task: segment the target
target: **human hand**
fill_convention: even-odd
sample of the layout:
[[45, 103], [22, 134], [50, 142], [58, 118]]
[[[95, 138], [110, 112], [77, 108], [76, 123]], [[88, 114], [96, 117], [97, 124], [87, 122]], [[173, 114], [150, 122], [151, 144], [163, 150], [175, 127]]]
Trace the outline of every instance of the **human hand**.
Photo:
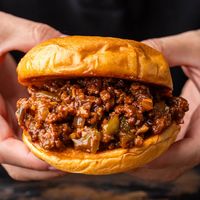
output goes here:
[[14, 114], [16, 106], [16, 101], [18, 98], [26, 95], [25, 89], [24, 89], [18, 85], [16, 73], [16, 64], [12, 57], [7, 53], [12, 50], [19, 50], [25, 52], [38, 43], [52, 37], [57, 37], [61, 35], [58, 31], [46, 25], [19, 18], [2, 12], [0, 12], [0, 163], [12, 178], [18, 180], [39, 180], [51, 178], [62, 175], [62, 172], [57, 171], [44, 162], [34, 156], [28, 149], [20, 139], [20, 131], [18, 128]]
[[186, 114], [184, 119], [184, 123], [175, 143], [169, 148], [169, 150], [160, 157], [145, 166], [134, 171], [130, 172], [133, 176], [147, 180], [162, 182], [170, 181], [174, 180], [182, 174], [187, 170], [191, 168], [200, 163], [200, 118], [200, 29], [199, 30], [187, 32], [173, 36], [147, 40], [143, 42], [156, 49], [163, 53], [170, 66], [182, 66], [185, 73], [189, 78], [182, 91], [182, 96], [188, 100], [190, 106], [190, 110]]

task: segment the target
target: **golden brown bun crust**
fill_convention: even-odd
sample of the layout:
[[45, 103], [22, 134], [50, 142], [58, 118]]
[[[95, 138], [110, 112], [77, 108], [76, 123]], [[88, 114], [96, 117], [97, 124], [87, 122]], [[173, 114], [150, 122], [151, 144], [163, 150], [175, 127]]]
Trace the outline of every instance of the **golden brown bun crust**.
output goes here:
[[97, 175], [106, 174], [111, 174], [116, 173], [123, 172], [140, 167], [160, 156], [163, 152], [167, 150], [174, 141], [180, 129], [180, 126], [173, 123], [170, 127], [165, 130], [162, 134], [153, 136], [145, 140], [144, 145], [138, 148], [135, 147], [130, 149], [120, 149], [110, 150], [95, 154], [83, 152], [72, 149], [68, 149], [62, 152], [54, 152], [46, 151], [38, 145], [31, 142], [30, 137], [25, 131], [23, 134], [23, 140], [33, 153], [40, 158], [56, 168], [63, 171], [67, 172], [89, 174]]
[[51, 39], [36, 46], [25, 55], [20, 62], [17, 69], [19, 82], [25, 85], [32, 84], [39, 79], [40, 81], [44, 79], [59, 78], [84, 77], [112, 77], [133, 80], [140, 80], [144, 82], [156, 84], [168, 87], [168, 88], [172, 89], [172, 82], [168, 64], [161, 53], [142, 43], [131, 40], [127, 40], [123, 39], [106, 37], [86, 36], [69, 36], [59, 38]]

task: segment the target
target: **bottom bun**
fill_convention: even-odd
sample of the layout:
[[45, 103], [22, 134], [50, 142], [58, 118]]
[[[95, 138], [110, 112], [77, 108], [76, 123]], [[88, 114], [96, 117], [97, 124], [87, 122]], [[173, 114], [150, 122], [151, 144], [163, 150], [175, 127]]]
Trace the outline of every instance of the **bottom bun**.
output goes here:
[[171, 144], [175, 141], [177, 134], [180, 130], [180, 126], [174, 123], [169, 127], [161, 134], [152, 136], [145, 140], [142, 147], [134, 147], [130, 149], [124, 149], [120, 148], [112, 150], [107, 150], [96, 154], [88, 153], [76, 150], [69, 148], [61, 152], [48, 151], [43, 149], [36, 143], [31, 142], [31, 138], [27, 132], [23, 132], [23, 140], [24, 142], [36, 156], [50, 164], [52, 166], [60, 170], [67, 172], [87, 174], [97, 175], [108, 174], [112, 174], [126, 171], [140, 167], [155, 159], [168, 149]]

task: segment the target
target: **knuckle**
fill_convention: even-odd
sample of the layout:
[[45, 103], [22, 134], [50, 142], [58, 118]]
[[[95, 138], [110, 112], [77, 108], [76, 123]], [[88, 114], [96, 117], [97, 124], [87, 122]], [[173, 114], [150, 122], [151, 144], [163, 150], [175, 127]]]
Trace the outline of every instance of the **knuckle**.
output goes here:
[[162, 39], [148, 39], [150, 40], [146, 40], [149, 45], [153, 48], [161, 52], [163, 52], [163, 48], [164, 50]]
[[55, 37], [59, 35], [59, 32], [54, 29], [48, 25], [41, 23], [35, 23], [33, 24], [32, 35], [33, 39], [36, 43], [36, 44], [50, 38]]

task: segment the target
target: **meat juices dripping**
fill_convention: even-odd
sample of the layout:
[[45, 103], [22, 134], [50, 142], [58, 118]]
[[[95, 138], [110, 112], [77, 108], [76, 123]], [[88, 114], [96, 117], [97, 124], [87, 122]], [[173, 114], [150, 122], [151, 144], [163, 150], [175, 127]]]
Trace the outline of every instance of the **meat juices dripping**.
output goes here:
[[82, 78], [78, 79], [67, 80], [61, 79], [49, 81], [44, 84], [36, 86], [31, 86], [27, 89], [31, 97], [20, 99], [17, 104], [17, 116], [19, 125], [29, 133], [33, 142], [38, 142], [41, 147], [47, 150], [58, 151], [62, 151], [67, 147], [71, 147], [83, 151], [94, 153], [117, 148], [130, 148], [134, 146], [142, 146], [145, 139], [152, 135], [161, 133], [174, 122], [178, 124], [182, 123], [183, 118], [185, 113], [188, 109], [188, 104], [186, 100], [181, 97], [173, 97], [169, 91], [163, 88], [149, 86], [136, 82], [118, 79], [108, 78]]

